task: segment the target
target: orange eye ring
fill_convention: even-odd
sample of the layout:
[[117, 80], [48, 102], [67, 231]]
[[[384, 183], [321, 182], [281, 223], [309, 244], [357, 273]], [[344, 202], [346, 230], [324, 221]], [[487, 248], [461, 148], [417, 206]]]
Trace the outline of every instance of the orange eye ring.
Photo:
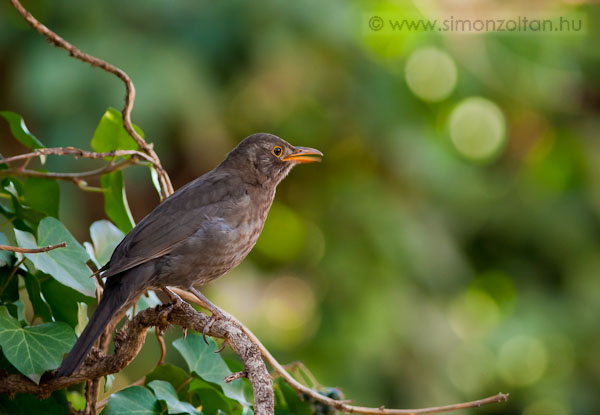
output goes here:
[[272, 150], [272, 154], [276, 157], [281, 157], [283, 153], [283, 150], [281, 146], [275, 146]]

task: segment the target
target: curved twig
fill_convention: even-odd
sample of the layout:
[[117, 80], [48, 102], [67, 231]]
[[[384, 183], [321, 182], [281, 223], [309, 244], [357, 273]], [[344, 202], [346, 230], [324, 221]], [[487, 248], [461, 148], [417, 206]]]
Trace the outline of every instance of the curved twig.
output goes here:
[[105, 174], [123, 169], [138, 162], [137, 158], [132, 157], [132, 158], [117, 163], [111, 162], [100, 168], [86, 172], [70, 173], [42, 172], [34, 170], [22, 169], [18, 168], [14, 169], [8, 169], [0, 170], [0, 176], [10, 175], [45, 178], [60, 180], [72, 181], [79, 185], [82, 180], [100, 176]]
[[[434, 407], [414, 409], [386, 409], [382, 407], [374, 408], [351, 405], [343, 401], [336, 400], [325, 396], [307, 387], [299, 382], [285, 370], [283, 366], [276, 360], [268, 350], [251, 331], [234, 317], [222, 310], [220, 311], [224, 314], [239, 326], [248, 337], [253, 344], [259, 349], [263, 357], [280, 376], [294, 389], [298, 392], [309, 396], [313, 399], [323, 404], [344, 412], [349, 413], [390, 415], [406, 415], [425, 414], [450, 411], [460, 409], [475, 407], [491, 403], [496, 403], [506, 401], [509, 395], [501, 393], [484, 399], [456, 404]], [[191, 302], [198, 303], [196, 297], [186, 291], [176, 288], [170, 287], [170, 289], [187, 301]]]
[[33, 152], [21, 154], [5, 158], [0, 158], [0, 164], [9, 164], [17, 161], [35, 158], [40, 156], [55, 155], [73, 155], [77, 158], [78, 157], [93, 159], [108, 158], [131, 156], [136, 156], [149, 162], [156, 166], [155, 161], [148, 154], [135, 150], [112, 150], [114, 151], [100, 153], [88, 151], [72, 147], [57, 147], [53, 148], [45, 148], [39, 149]]
[[165, 197], [173, 193], [173, 188], [168, 175], [162, 166], [158, 157], [154, 151], [151, 144], [147, 143], [134, 129], [131, 122], [131, 114], [135, 99], [135, 88], [131, 79], [124, 71], [105, 61], [83, 52], [51, 30], [40, 22], [22, 6], [19, 0], [10, 0], [12, 4], [19, 13], [31, 27], [47, 38], [49, 42], [57, 47], [62, 48], [68, 51], [70, 56], [92, 65], [113, 74], [123, 81], [126, 88], [125, 105], [122, 111], [124, 127], [128, 133], [138, 144], [142, 151], [151, 157], [158, 173], [163, 195]]
[[37, 248], [25, 248], [13, 246], [4, 245], [0, 245], [0, 250], [4, 250], [9, 251], [20, 253], [39, 253], [46, 252], [67, 246], [66, 240], [58, 244]]

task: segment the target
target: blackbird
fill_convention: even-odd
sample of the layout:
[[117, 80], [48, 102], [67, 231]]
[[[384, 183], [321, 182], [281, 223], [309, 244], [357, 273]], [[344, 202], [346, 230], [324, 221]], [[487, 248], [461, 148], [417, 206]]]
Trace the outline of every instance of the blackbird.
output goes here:
[[164, 289], [174, 299], [175, 294], [167, 290], [169, 286], [183, 288], [193, 293], [212, 314], [211, 320], [225, 317], [193, 285], [202, 285], [219, 277], [239, 264], [248, 254], [256, 243], [275, 195], [276, 187], [296, 164], [319, 161], [323, 153], [311, 148], [293, 146], [275, 135], [260, 133], [245, 138], [216, 168], [182, 187], [161, 203], [132, 229], [115, 249], [108, 263], [99, 270], [106, 279], [102, 298], [88, 324], [57, 372], [57, 376], [68, 376], [80, 367], [89, 351], [114, 316], [125, 309], [136, 298], [148, 289]]

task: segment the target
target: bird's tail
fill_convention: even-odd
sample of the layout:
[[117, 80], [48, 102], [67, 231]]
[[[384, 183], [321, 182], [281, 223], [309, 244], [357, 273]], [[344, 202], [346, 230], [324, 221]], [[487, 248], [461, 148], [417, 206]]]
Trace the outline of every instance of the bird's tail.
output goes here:
[[97, 308], [84, 330], [79, 337], [76, 343], [58, 370], [57, 376], [69, 376], [81, 366], [91, 348], [102, 333], [113, 317], [127, 302], [130, 296], [130, 290], [126, 289], [117, 276], [117, 278], [109, 278], [106, 283], [103, 295]]

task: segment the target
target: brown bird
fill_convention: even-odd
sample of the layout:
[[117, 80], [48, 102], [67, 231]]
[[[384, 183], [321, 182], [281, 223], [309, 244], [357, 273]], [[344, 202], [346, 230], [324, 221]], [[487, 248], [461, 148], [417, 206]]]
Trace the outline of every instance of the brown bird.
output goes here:
[[107, 277], [101, 301], [85, 329], [57, 372], [58, 376], [68, 376], [80, 367], [89, 351], [112, 318], [148, 289], [168, 289], [169, 286], [183, 288], [193, 293], [212, 314], [211, 319], [223, 318], [222, 313], [193, 286], [205, 284], [221, 276], [239, 264], [248, 254], [256, 243], [275, 195], [276, 187], [296, 164], [319, 161], [323, 153], [311, 148], [293, 146], [284, 140], [271, 134], [259, 133], [246, 138], [213, 170], [182, 187], [160, 204], [131, 230], [116, 248], [107, 264], [100, 269], [103, 278]]

